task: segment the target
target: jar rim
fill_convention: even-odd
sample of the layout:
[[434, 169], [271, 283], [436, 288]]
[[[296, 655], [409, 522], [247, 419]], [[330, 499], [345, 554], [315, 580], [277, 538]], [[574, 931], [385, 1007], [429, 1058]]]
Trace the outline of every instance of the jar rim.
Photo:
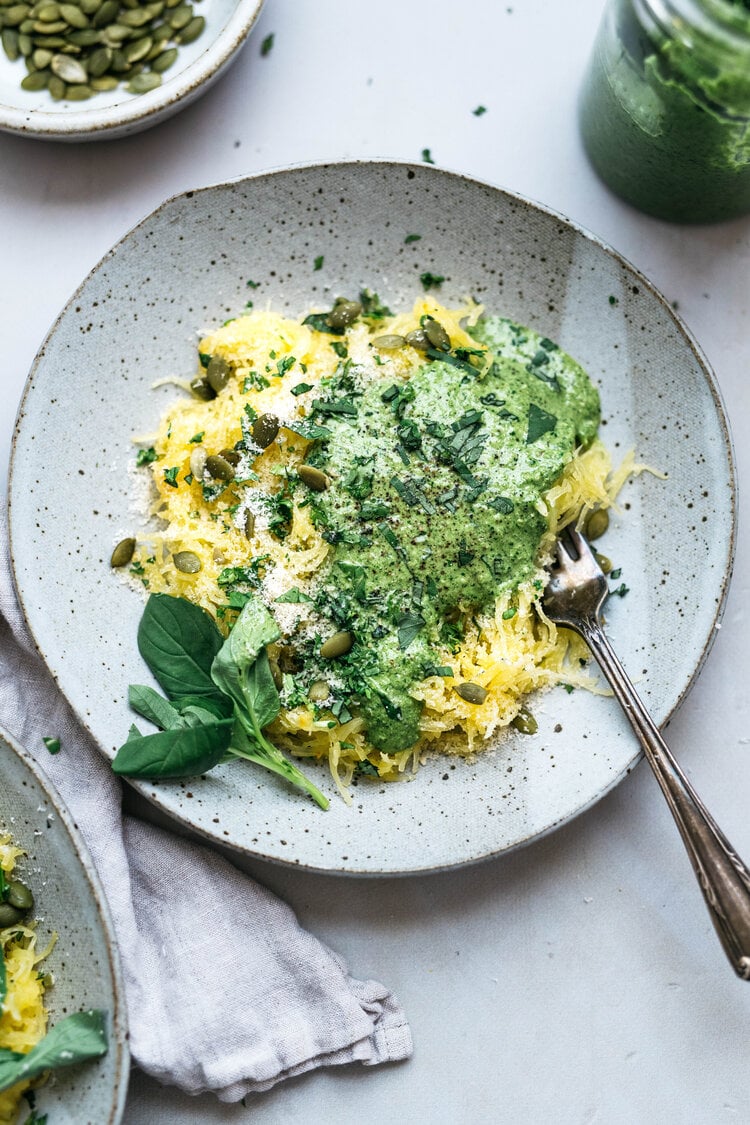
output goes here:
[[691, 42], [694, 34], [714, 47], [731, 53], [750, 56], [750, 8], [741, 7], [729, 0], [633, 0], [633, 5], [641, 20], [645, 16], [654, 22], [661, 32], [669, 37]]

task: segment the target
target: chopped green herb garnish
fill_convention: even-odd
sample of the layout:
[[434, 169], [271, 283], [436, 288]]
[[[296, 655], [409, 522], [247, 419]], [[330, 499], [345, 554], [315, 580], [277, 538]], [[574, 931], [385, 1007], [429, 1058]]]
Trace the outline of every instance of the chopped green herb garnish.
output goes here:
[[421, 615], [411, 611], [407, 611], [399, 616], [396, 622], [399, 647], [403, 651], [407, 649], [425, 625], [425, 620]]
[[404, 240], [404, 244], [410, 244], [415, 242], [421, 240], [422, 236], [419, 234], [408, 234]]
[[324, 255], [318, 255], [314, 260], [314, 270], [318, 271], [322, 269], [324, 262]]
[[50, 754], [54, 755], [60, 752], [61, 748], [61, 744], [58, 737], [43, 737], [42, 740], [46, 748]]
[[189, 439], [189, 443], [193, 443], [198, 444], [202, 442], [204, 435], [205, 430], [197, 433]]
[[149, 464], [157, 460], [157, 455], [153, 446], [146, 449], [140, 449], [137, 454], [136, 461], [138, 467]]
[[431, 289], [440, 287], [445, 279], [446, 278], [442, 275], [435, 274], [430, 271], [425, 271], [420, 274], [420, 280], [425, 291], [429, 291]]
[[434, 164], [434, 160], [431, 154], [431, 150], [428, 148], [424, 148], [421, 153], [421, 157], [422, 161], [430, 164]]
[[262, 41], [260, 49], [260, 53], [262, 57], [268, 56], [274, 45], [275, 34], [270, 32]]
[[527, 445], [534, 443], [545, 434], [555, 430], [557, 422], [557, 417], [545, 411], [534, 403], [531, 403], [529, 407], [528, 420], [528, 426], [526, 440]]
[[277, 603], [288, 603], [293, 604], [308, 603], [312, 603], [314, 600], [295, 586], [290, 588], [288, 591], [274, 599]]
[[177, 488], [178, 484], [176, 479], [179, 472], [179, 466], [174, 466], [170, 468], [163, 470], [164, 481], [172, 487]]
[[478, 117], [484, 115], [487, 111], [486, 107], [482, 105], [478, 105], [472, 112], [474, 116]]
[[296, 397], [313, 389], [313, 384], [302, 382], [291, 388], [291, 394]]

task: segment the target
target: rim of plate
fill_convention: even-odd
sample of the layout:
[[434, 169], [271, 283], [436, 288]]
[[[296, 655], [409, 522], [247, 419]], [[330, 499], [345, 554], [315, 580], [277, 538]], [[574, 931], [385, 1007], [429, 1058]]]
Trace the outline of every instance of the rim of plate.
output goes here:
[[84, 109], [67, 109], [54, 112], [33, 107], [22, 107], [0, 102], [0, 130], [40, 139], [61, 140], [106, 139], [116, 132], [123, 135], [149, 126], [168, 113], [175, 112], [198, 96], [206, 84], [218, 78], [230, 63], [248, 36], [261, 11], [264, 0], [237, 0], [236, 6], [225, 26], [192, 63], [177, 71], [162, 86], [145, 94], [129, 95], [126, 100], [100, 108], [89, 106]]
[[113, 923], [107, 899], [87, 846], [57, 789], [32, 756], [10, 732], [0, 725], [0, 743], [4, 743], [22, 763], [42, 790], [70, 839], [96, 906], [106, 945], [113, 987], [112, 1036], [116, 1052], [112, 1110], [106, 1125], [118, 1125], [124, 1112], [129, 1078], [130, 1058], [128, 1043], [127, 1018], [124, 983]]
[[[722, 435], [731, 487], [728, 499], [730, 523], [725, 565], [708, 635], [688, 679], [661, 723], [666, 727], [689, 694], [713, 646], [725, 607], [735, 561], [737, 530], [737, 469], [734, 443], [720, 386], [712, 367], [689, 327], [654, 283], [624, 255], [587, 228], [553, 208], [494, 183], [441, 166], [383, 157], [379, 158], [301, 162], [283, 165], [173, 193], [129, 228], [84, 277], [51, 325], [32, 363], [18, 408], [18, 418], [23, 414], [26, 399], [48, 343], [63, 317], [91, 280], [114, 257], [121, 245], [162, 211], [174, 203], [223, 188], [238, 186], [295, 172], [329, 171], [337, 168], [376, 167], [397, 170], [418, 170], [423, 174], [451, 178], [502, 195], [515, 204], [550, 217], [597, 246], [628, 272], [662, 306], [687, 344], [711, 393]], [[428, 863], [396, 870], [389, 868], [326, 867], [297, 860], [267, 855], [246, 845], [229, 840], [193, 822], [188, 816], [159, 800], [157, 793], [144, 782], [131, 779], [127, 782], [162, 814], [192, 833], [220, 847], [253, 859], [321, 874], [366, 877], [393, 877], [437, 873], [496, 858], [543, 838], [594, 806], [628, 775], [644, 755], [634, 741], [633, 755], [603, 789], [568, 813], [512, 844], [444, 864]], [[16, 575], [12, 511], [12, 486], [19, 433], [17, 425], [12, 436], [8, 485], [9, 541], [10, 556], [17, 596], [36, 649], [62, 691], [59, 672], [49, 664], [33, 629]], [[78, 719], [99, 746], [98, 739], [85, 715], [72, 705]]]

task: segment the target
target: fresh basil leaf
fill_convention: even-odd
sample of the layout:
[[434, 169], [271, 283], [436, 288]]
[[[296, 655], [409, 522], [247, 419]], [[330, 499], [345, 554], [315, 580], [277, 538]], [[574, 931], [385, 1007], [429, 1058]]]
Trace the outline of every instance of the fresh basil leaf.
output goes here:
[[188, 600], [164, 594], [152, 594], [148, 599], [138, 631], [138, 649], [170, 701], [189, 694], [216, 695], [216, 689], [211, 678], [211, 664], [224, 643], [222, 636], [209, 614]]
[[408, 611], [400, 615], [397, 621], [397, 633], [399, 646], [402, 651], [406, 650], [424, 626], [426, 621], [421, 615]]
[[163, 730], [169, 729], [179, 725], [180, 713], [174, 706], [151, 687], [144, 685], [130, 685], [128, 691], [129, 704], [133, 710]]
[[273, 599], [278, 603], [289, 603], [293, 604], [306, 603], [310, 603], [314, 600], [304, 593], [296, 586], [291, 588], [283, 594]]
[[216, 715], [210, 710], [193, 703], [189, 705], [181, 708], [180, 719], [180, 723], [183, 728], [194, 728], [200, 726], [209, 726], [216, 721]]
[[189, 708], [206, 710], [214, 719], [226, 719], [232, 715], [233, 709], [231, 700], [224, 695], [218, 693], [211, 697], [192, 695], [186, 695], [177, 700], [174, 705], [181, 715]]
[[289, 430], [310, 441], [326, 439], [330, 437], [332, 432], [330, 429], [315, 422], [308, 418], [303, 419], [285, 420], [281, 422], [281, 426], [285, 429]]
[[175, 778], [195, 776], [208, 771], [220, 762], [230, 742], [233, 723], [232, 718], [214, 721], [193, 727], [180, 727], [149, 735], [131, 734], [118, 751], [112, 763], [113, 772], [121, 776], [148, 778]]
[[61, 1068], [103, 1056], [108, 1049], [104, 1013], [96, 1009], [72, 1014], [55, 1024], [39, 1042], [25, 1055], [6, 1049], [0, 1049], [0, 1093], [19, 1082], [31, 1080], [49, 1070]]
[[529, 407], [528, 418], [528, 426], [526, 440], [526, 444], [532, 444], [545, 434], [555, 430], [557, 422], [557, 417], [545, 411], [532, 402]]
[[272, 722], [278, 715], [280, 708], [280, 696], [273, 679], [267, 652], [264, 648], [259, 654], [252, 665], [245, 672], [243, 678], [243, 693], [248, 709], [254, 714], [257, 725], [261, 730]]

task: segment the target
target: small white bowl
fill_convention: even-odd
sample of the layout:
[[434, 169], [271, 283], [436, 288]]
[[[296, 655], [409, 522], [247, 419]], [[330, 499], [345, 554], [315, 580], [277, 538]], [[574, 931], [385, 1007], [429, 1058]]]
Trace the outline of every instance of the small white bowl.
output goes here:
[[179, 49], [177, 60], [164, 75], [162, 86], [145, 94], [129, 94], [124, 84], [112, 91], [101, 92], [85, 102], [54, 101], [46, 90], [30, 92], [20, 88], [27, 69], [21, 59], [12, 63], [0, 49], [0, 130], [39, 139], [75, 142], [125, 136], [147, 128], [168, 117], [197, 99], [227, 69], [246, 39], [262, 8], [263, 0], [198, 0], [195, 13], [205, 18], [206, 26], [196, 41]]

